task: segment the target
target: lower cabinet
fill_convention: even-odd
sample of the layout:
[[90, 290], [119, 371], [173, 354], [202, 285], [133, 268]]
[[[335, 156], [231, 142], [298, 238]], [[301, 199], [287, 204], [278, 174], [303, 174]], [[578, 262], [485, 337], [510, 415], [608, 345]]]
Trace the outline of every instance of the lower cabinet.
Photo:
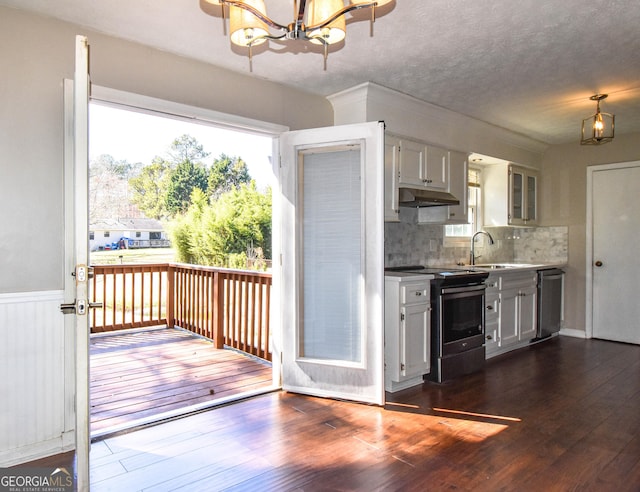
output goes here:
[[430, 280], [429, 276], [421, 277], [404, 277], [386, 276], [385, 281], [385, 390], [391, 392], [397, 391], [423, 383], [422, 376], [430, 372], [430, 329], [431, 325]]
[[526, 345], [536, 336], [537, 318], [537, 278], [535, 270], [524, 272], [502, 272], [498, 274], [491, 273], [485, 283], [487, 287], [485, 299], [485, 345], [487, 357], [497, 355]]

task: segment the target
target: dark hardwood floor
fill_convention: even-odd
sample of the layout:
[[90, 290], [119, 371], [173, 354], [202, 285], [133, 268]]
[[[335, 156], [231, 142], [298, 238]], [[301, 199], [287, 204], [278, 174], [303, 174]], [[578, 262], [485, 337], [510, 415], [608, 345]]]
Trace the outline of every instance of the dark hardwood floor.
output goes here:
[[177, 490], [190, 491], [336, 490], [347, 491], [397, 490], [436, 491], [636, 491], [640, 490], [640, 347], [603, 341], [561, 337], [488, 361], [484, 371], [440, 385], [429, 382], [420, 387], [391, 395], [385, 408], [284, 393], [274, 393], [94, 443], [91, 452], [92, 490], [145, 491]]

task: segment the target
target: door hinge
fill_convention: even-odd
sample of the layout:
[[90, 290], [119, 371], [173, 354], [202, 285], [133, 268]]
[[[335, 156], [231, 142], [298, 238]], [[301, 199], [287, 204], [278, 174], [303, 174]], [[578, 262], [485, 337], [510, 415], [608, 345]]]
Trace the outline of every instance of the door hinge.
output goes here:
[[404, 313], [401, 313], [400, 318], [401, 321], [404, 321], [405, 319], [405, 317]]
[[405, 364], [403, 363], [400, 364], [400, 369], [401, 371], [405, 371]]

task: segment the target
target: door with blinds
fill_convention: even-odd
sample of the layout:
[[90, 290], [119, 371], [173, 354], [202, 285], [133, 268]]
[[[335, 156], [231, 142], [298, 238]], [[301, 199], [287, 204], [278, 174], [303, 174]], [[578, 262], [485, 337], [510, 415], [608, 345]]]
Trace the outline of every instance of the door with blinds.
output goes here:
[[283, 329], [281, 342], [283, 388], [288, 391], [379, 404], [384, 404], [383, 283], [384, 278], [383, 239], [383, 184], [384, 124], [378, 122], [285, 133], [280, 140], [281, 162], [280, 199], [282, 258], [282, 316]]

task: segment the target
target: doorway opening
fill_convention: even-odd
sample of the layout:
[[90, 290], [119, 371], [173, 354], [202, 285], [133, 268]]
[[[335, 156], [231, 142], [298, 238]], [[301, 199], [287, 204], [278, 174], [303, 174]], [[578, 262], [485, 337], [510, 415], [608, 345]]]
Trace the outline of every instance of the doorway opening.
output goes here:
[[[177, 416], [278, 388], [280, 368], [270, 360], [271, 303], [278, 297], [271, 295], [272, 218], [271, 189], [277, 181], [272, 167], [273, 139], [283, 128], [126, 93], [99, 88], [90, 104], [89, 161], [89, 238], [90, 262], [94, 269], [90, 298], [103, 306], [91, 311], [90, 369], [91, 437], [96, 439], [118, 431]], [[234, 206], [247, 206], [246, 210], [233, 210]]]

